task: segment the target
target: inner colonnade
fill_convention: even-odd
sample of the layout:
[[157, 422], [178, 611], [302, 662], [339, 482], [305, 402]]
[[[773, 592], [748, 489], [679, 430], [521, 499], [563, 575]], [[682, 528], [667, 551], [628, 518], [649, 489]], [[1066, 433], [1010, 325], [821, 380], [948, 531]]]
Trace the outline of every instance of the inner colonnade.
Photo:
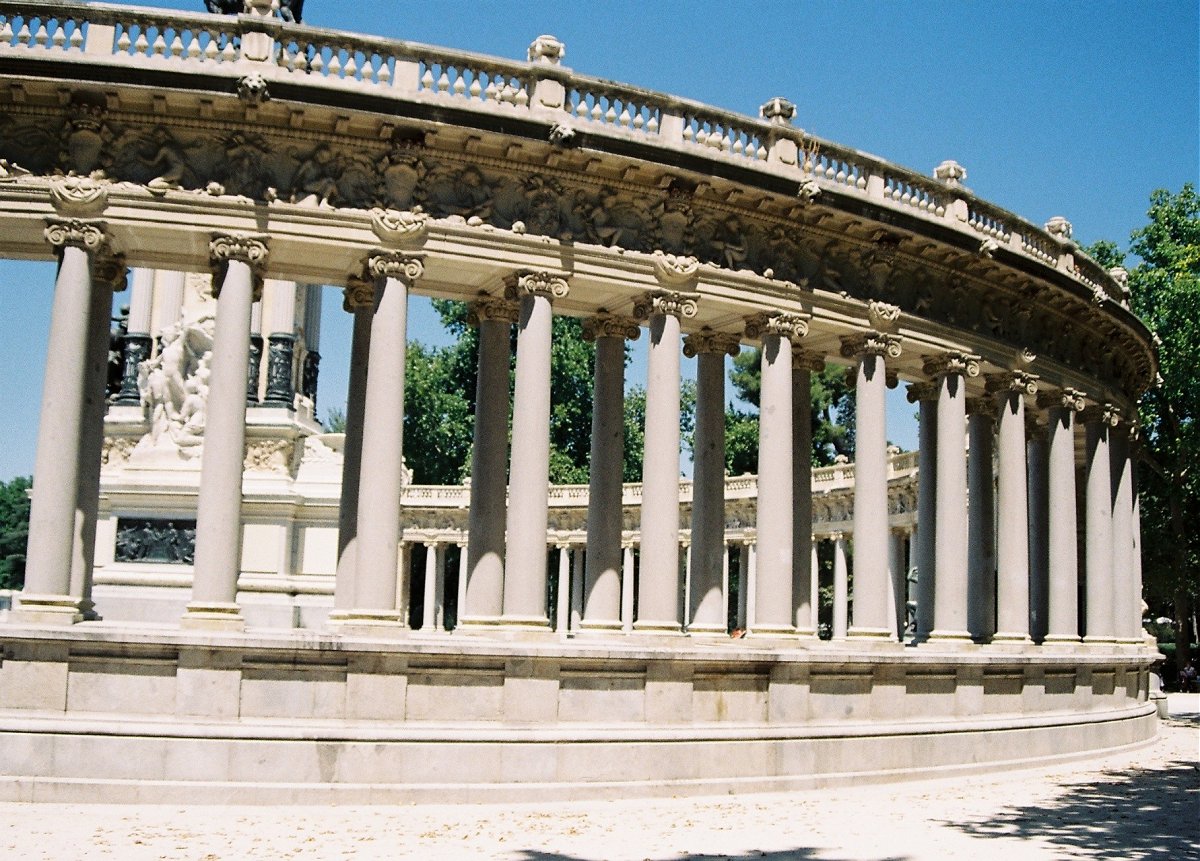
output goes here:
[[[1154, 339], [1130, 310], [1123, 269], [1105, 270], [1078, 247], [1064, 217], [1037, 226], [973, 194], [954, 160], [924, 175], [798, 129], [790, 101], [771, 98], [755, 118], [577, 73], [563, 65], [564, 44], [542, 35], [520, 62], [282, 22], [270, 0], [251, 0], [237, 17], [23, 0], [0, 0], [0, 254], [58, 261], [37, 451], [25, 588], [0, 629], [0, 797], [69, 800], [102, 786], [112, 799], [358, 801], [565, 797], [771, 789], [1022, 765], [1143, 743], [1155, 735], [1140, 603], [1136, 403], [1156, 377]], [[417, 294], [466, 302], [480, 336], [470, 487], [428, 488], [406, 482], [403, 429], [409, 298]], [[549, 486], [552, 318], [576, 316], [596, 348], [589, 486]], [[353, 324], [346, 436], [323, 434], [312, 416], [319, 359], [319, 287], [340, 286]], [[757, 477], [724, 476], [724, 358], [748, 344], [763, 349]], [[835, 363], [854, 380], [855, 461], [827, 468], [811, 466], [810, 374]], [[639, 484], [621, 484], [625, 343], [648, 340], [644, 468]], [[188, 593], [168, 625], [102, 617], [116, 576]], [[250, 601], [264, 589], [333, 607], [313, 625], [256, 625]], [[123, 385], [111, 404], [104, 398], [111, 299], [132, 281]], [[920, 416], [918, 452], [888, 451], [884, 393], [902, 382]], [[681, 358], [696, 359], [694, 478], [679, 476]], [[833, 563], [832, 643], [818, 638], [815, 561], [822, 542]], [[123, 517], [149, 524], [156, 546], [113, 565]], [[409, 550], [426, 544], [421, 618], [411, 620]], [[323, 529], [337, 540], [326, 558], [308, 545]]]

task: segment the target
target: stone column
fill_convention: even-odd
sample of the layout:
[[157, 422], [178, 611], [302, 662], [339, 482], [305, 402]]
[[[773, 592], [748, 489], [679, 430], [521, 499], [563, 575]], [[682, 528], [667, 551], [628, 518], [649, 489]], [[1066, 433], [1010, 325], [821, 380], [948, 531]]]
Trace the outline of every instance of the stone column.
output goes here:
[[[106, 391], [109, 354], [112, 296], [126, 287], [126, 273], [123, 258], [105, 255], [93, 260], [91, 302], [88, 311], [88, 340], [85, 377], [83, 385], [84, 413], [81, 437], [79, 441], [79, 480], [75, 513], [75, 522], [69, 593], [71, 597], [78, 600], [81, 614], [85, 620], [97, 619], [91, 598], [100, 489], [101, 459], [105, 438]], [[149, 314], [147, 309], [144, 318], [148, 327]]]
[[355, 578], [357, 545], [356, 540], [364, 419], [372, 320], [374, 309], [374, 282], [352, 277], [344, 291], [343, 309], [353, 315], [353, 325], [347, 399], [345, 440], [343, 446], [343, 467], [339, 511], [338, 556], [336, 572], [334, 608], [336, 612], [353, 609], [356, 596]]
[[842, 354], [857, 359], [856, 390], [856, 442], [853, 523], [854, 551], [854, 622], [848, 636], [881, 640], [889, 638], [891, 626], [887, 601], [888, 567], [887, 560], [888, 538], [887, 459], [885, 391], [885, 356], [895, 359], [900, 356], [901, 348], [899, 337], [875, 331], [842, 338]]
[[929, 641], [969, 643], [967, 591], [968, 560], [967, 555], [967, 493], [965, 421], [965, 378], [979, 375], [978, 357], [961, 352], [949, 352], [926, 362], [925, 373], [938, 380], [937, 429], [935, 572], [934, 619]]
[[268, 279], [264, 284], [270, 303], [266, 328], [268, 348], [267, 381], [262, 406], [293, 409], [295, 392], [294, 384], [296, 311], [296, 296], [297, 286], [294, 281]]
[[937, 409], [940, 386], [935, 382], [910, 384], [907, 397], [909, 401], [919, 403], [918, 498], [918, 522], [915, 553], [917, 573], [915, 642], [926, 641], [934, 626], [934, 617], [936, 570], [936, 552], [937, 430]]
[[724, 552], [725, 428], [724, 357], [736, 355], [740, 350], [738, 337], [705, 328], [684, 340], [684, 355], [697, 358], [697, 398], [694, 451], [691, 564], [688, 569], [689, 584], [688, 629], [690, 633], [724, 635], [727, 631], [727, 617], [722, 558]]
[[696, 312], [696, 294], [659, 290], [646, 294], [635, 303], [634, 316], [649, 320], [650, 336], [646, 406], [641, 527], [640, 570], [638, 586], [638, 615], [634, 630], [657, 633], [678, 632], [680, 628], [678, 601], [680, 504], [680, 317], [693, 317]]
[[811, 574], [810, 581], [809, 599], [810, 607], [809, 626], [816, 637], [819, 621], [819, 567], [818, 550], [819, 540], [814, 535], [811, 540], [810, 567]]
[[582, 627], [586, 629], [615, 631], [621, 629], [621, 535], [623, 524], [624, 392], [625, 340], [639, 338], [640, 330], [636, 320], [603, 312], [583, 321], [583, 338], [595, 342], [595, 357], [587, 523], [586, 560]]
[[550, 405], [551, 399], [551, 365], [552, 299], [565, 297], [569, 289], [566, 278], [554, 272], [520, 272], [508, 284], [508, 298], [521, 300], [518, 325], [511, 460], [510, 465], [503, 594], [503, 623], [509, 626], [548, 629], [546, 599]]
[[461, 625], [462, 613], [466, 603], [467, 568], [468, 562], [467, 544], [465, 540], [460, 540], [455, 543], [458, 551], [457, 580], [455, 597], [456, 619], [455, 628]]
[[1043, 642], [1048, 632], [1049, 588], [1049, 548], [1048, 529], [1049, 507], [1048, 482], [1048, 442], [1046, 428], [1040, 425], [1032, 411], [1026, 410], [1026, 443], [1028, 498], [1029, 593], [1030, 607], [1029, 621], [1031, 638], [1038, 643]]
[[1123, 421], [1110, 431], [1110, 464], [1112, 488], [1113, 592], [1114, 633], [1118, 641], [1131, 644], [1140, 643], [1140, 590], [1135, 592], [1133, 512], [1133, 463], [1130, 457], [1129, 424]]
[[[1133, 483], [1132, 492], [1133, 498], [1132, 529], [1133, 553], [1133, 593], [1135, 598], [1133, 610], [1134, 616], [1131, 620], [1135, 637], [1145, 637], [1143, 623], [1143, 598], [1142, 549], [1140, 519], [1140, 499], [1138, 473], [1136, 466], [1138, 459], [1134, 451], [1130, 451]], [[1140, 443], [1136, 435], [1131, 444], [1135, 447]]]
[[375, 282], [375, 301], [370, 338], [363, 427], [358, 509], [354, 607], [344, 617], [355, 624], [401, 626], [406, 623], [398, 609], [396, 573], [399, 568], [403, 464], [404, 377], [406, 358], [407, 307], [410, 286], [423, 275], [424, 267], [421, 257], [381, 250], [369, 255], [366, 274]]
[[832, 636], [833, 640], [843, 640], [847, 638], [849, 609], [848, 576], [846, 536], [839, 532], [831, 536], [834, 543]]
[[627, 633], [633, 631], [633, 613], [634, 599], [635, 563], [634, 550], [632, 542], [623, 542], [621, 592], [621, 610], [622, 630]]
[[[140, 407], [141, 399], [138, 383], [138, 372], [140, 363], [150, 359], [153, 345], [151, 322], [154, 293], [155, 271], [150, 269], [140, 268], [132, 270], [130, 304], [125, 336], [122, 345], [122, 374], [121, 387], [113, 401], [115, 405]], [[107, 319], [111, 313], [111, 309], [105, 309], [107, 336]]]
[[823, 357], [810, 351], [794, 348], [792, 370], [792, 428], [793, 558], [793, 624], [799, 637], [811, 639], [817, 637], [816, 620], [817, 600], [815, 550], [812, 532], [812, 442], [811, 373], [823, 371], [825, 364]]
[[[583, 594], [584, 590], [585, 556], [585, 548], [579, 547], [572, 552], [572, 568], [570, 593], [571, 601], [569, 626], [571, 631], [578, 631], [582, 624], [584, 608]], [[620, 573], [618, 568], [616, 574], [619, 597], [619, 579]], [[620, 547], [620, 537], [618, 533], [617, 540], [617, 547]], [[619, 604], [618, 602], [617, 619], [619, 625]]]
[[997, 433], [998, 457], [998, 500], [996, 550], [996, 596], [997, 606], [995, 642], [1030, 642], [1030, 570], [1025, 397], [1033, 397], [1037, 391], [1037, 376], [1022, 370], [988, 377], [988, 390], [996, 393], [999, 418]]
[[246, 401], [248, 407], [256, 407], [260, 405], [259, 390], [260, 372], [264, 345], [261, 332], [262, 328], [262, 313], [261, 292], [260, 288], [259, 298], [252, 305], [250, 323], [249, 346], [246, 387]]
[[153, 303], [151, 335], [160, 340], [165, 331], [179, 322], [185, 290], [186, 275], [183, 271], [155, 270], [153, 277]]
[[1111, 430], [1119, 420], [1118, 411], [1110, 404], [1104, 403], [1085, 408], [1080, 417], [1085, 426], [1085, 547], [1086, 605], [1085, 642], [1106, 645], [1115, 641], [1112, 512], [1112, 489], [1109, 445]]
[[1083, 394], [1071, 388], [1057, 393], [1047, 393], [1039, 398], [1039, 405], [1048, 408], [1048, 463], [1047, 474], [1048, 496], [1048, 609], [1046, 643], [1079, 641], [1080, 624], [1078, 601], [1077, 518], [1074, 425], [1075, 414], [1084, 408]]
[[498, 624], [503, 610], [505, 517], [507, 509], [506, 495], [509, 407], [510, 331], [518, 316], [518, 304], [502, 299], [482, 295], [469, 306], [468, 322], [479, 328], [479, 340], [469, 508], [465, 605], [459, 611], [460, 624], [467, 627]]
[[323, 288], [320, 285], [308, 284], [305, 289], [305, 296], [303, 320], [304, 352], [300, 373], [300, 393], [311, 401], [314, 415], [316, 411], [318, 390], [320, 353], [320, 328]]
[[443, 629], [444, 585], [444, 546], [439, 542], [426, 542], [426, 553], [423, 589], [423, 607], [422, 630], [427, 634]]
[[993, 399], [969, 397], [966, 402], [968, 418], [967, 496], [969, 505], [968, 516], [968, 553], [967, 586], [968, 629], [973, 640], [978, 643], [989, 642], [995, 630], [996, 603], [995, 490], [993, 466], [994, 462], [995, 407]]
[[269, 255], [264, 237], [216, 234], [210, 242], [210, 255], [214, 265], [213, 290], [217, 307], [207, 403], [197, 516], [196, 539], [192, 597], [181, 623], [187, 627], [225, 627], [239, 629], [245, 625], [236, 602], [241, 546], [241, 493], [245, 443], [246, 396], [249, 356], [245, 345], [249, 344], [252, 303], [261, 298], [262, 281], [259, 274]]
[[759, 422], [758, 495], [756, 530], [758, 541], [755, 606], [756, 610], [752, 632], [757, 635], [776, 636], [794, 633], [795, 612], [793, 594], [794, 565], [793, 426], [792, 348], [808, 331], [808, 315], [766, 311], [748, 319], [745, 331], [746, 337], [762, 340], [762, 362]]
[[889, 574], [889, 587], [888, 591], [890, 615], [890, 633], [893, 638], [902, 639], [906, 625], [906, 606], [907, 588], [905, 572], [904, 554], [905, 530], [899, 527], [892, 527], [889, 532], [888, 562]]
[[556, 582], [555, 631], [560, 634], [564, 634], [568, 631], [569, 623], [569, 612], [571, 595], [570, 580], [571, 567], [570, 562], [570, 546], [566, 543], [557, 545], [558, 553], [558, 568]]

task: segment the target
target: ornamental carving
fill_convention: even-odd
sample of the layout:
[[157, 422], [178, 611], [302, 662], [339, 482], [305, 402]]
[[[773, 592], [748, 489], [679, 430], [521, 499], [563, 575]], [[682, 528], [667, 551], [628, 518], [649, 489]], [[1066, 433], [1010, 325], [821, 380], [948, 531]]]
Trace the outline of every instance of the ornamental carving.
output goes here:
[[684, 355], [691, 358], [701, 354], [723, 353], [732, 357], [738, 355], [740, 351], [740, 337], [735, 334], [720, 332], [705, 326], [700, 331], [690, 334], [684, 338], [683, 345]]
[[105, 254], [94, 257], [92, 263], [92, 279], [95, 284], [103, 285], [114, 292], [123, 292], [127, 287], [127, 279], [128, 273], [124, 256], [119, 254]]
[[644, 292], [635, 302], [633, 308], [633, 316], [641, 321], [656, 315], [671, 315], [681, 318], [691, 318], [697, 314], [699, 294], [690, 292], [662, 290]]
[[237, 95], [240, 100], [248, 105], [257, 106], [269, 101], [271, 97], [266, 79], [260, 73], [252, 73], [239, 79], [237, 85]]
[[137, 441], [128, 437], [105, 437], [101, 458], [102, 466], [117, 466], [122, 465], [128, 461]]
[[1039, 375], [1022, 370], [1016, 370], [1008, 373], [990, 374], [986, 376], [985, 389], [990, 393], [996, 394], [1003, 393], [1016, 393], [1031, 397], [1037, 395]]
[[997, 405], [993, 399], [985, 397], [967, 397], [965, 400], [965, 408], [968, 416], [976, 416], [991, 420], [995, 420], [997, 413]]
[[554, 65], [558, 65], [566, 55], [565, 44], [552, 35], [544, 34], [538, 36], [530, 45], [528, 49], [528, 61], [533, 62]]
[[359, 309], [370, 309], [374, 307], [375, 284], [373, 280], [356, 276], [352, 276], [347, 279], [347, 284], [343, 291], [343, 310], [351, 313]]
[[779, 336], [796, 342], [808, 334], [811, 315], [775, 311], [758, 313], [746, 319], [744, 334], [749, 339], [762, 339], [768, 336]]
[[230, 262], [240, 262], [250, 267], [252, 274], [252, 292], [254, 301], [261, 299], [262, 289], [261, 271], [265, 267], [269, 254], [265, 237], [252, 236], [240, 234], [213, 234], [209, 246], [211, 267], [213, 272], [212, 287], [213, 298], [219, 298]]
[[516, 302], [506, 299], [483, 294], [468, 305], [467, 320], [468, 324], [476, 327], [486, 321], [498, 321], [511, 324], [518, 322], [519, 317], [519, 306]]
[[999, 250], [1000, 246], [999, 242], [995, 238], [988, 237], [981, 241], [979, 248], [979, 253], [982, 257], [990, 259], [994, 256], [995, 252]]
[[77, 219], [62, 219], [48, 218], [43, 238], [59, 253], [66, 247], [78, 247], [90, 253], [104, 249], [107, 243], [106, 224], [102, 222]]
[[896, 305], [874, 300], [868, 304], [868, 322], [872, 329], [881, 332], [893, 332], [897, 326], [900, 317], [901, 309]]
[[399, 211], [390, 209], [374, 208], [371, 212], [371, 223], [372, 229], [380, 240], [390, 245], [402, 246], [420, 244], [426, 238], [428, 231], [428, 217], [419, 207], [412, 211]]
[[196, 530], [196, 522], [192, 520], [172, 520], [119, 518], [116, 531], [114, 561], [129, 563], [145, 562], [188, 565], [193, 565]]
[[211, 313], [204, 313], [199, 317], [182, 319], [161, 333], [159, 350], [152, 359], [142, 362], [138, 369], [138, 386], [142, 403], [148, 412], [150, 426], [146, 435], [138, 442], [137, 451], [143, 453], [158, 450], [175, 454], [185, 459], [197, 456], [203, 440], [215, 319]]
[[557, 122], [551, 127], [548, 137], [550, 143], [555, 146], [565, 148], [569, 148], [577, 145], [579, 141], [577, 137], [575, 129], [569, 124], [564, 122]]
[[939, 383], [926, 381], [926, 382], [911, 383], [908, 387], [906, 398], [911, 403], [917, 403], [923, 401], [935, 401], [939, 398], [940, 388]]
[[93, 217], [100, 214], [108, 205], [108, 192], [107, 185], [87, 176], [67, 176], [52, 181], [49, 188], [51, 202], [58, 214], [65, 216], [79, 218]]
[[977, 377], [980, 373], [980, 356], [958, 351], [949, 351], [940, 355], [927, 358], [924, 363], [924, 372], [928, 375], [936, 378], [951, 375], [960, 375], [966, 377]]
[[1086, 424], [1096, 422], [1109, 427], [1117, 427], [1121, 421], [1121, 412], [1114, 404], [1106, 402], [1087, 406], [1079, 413], [1079, 421]]
[[955, 161], [951, 160], [946, 160], [939, 164], [934, 170], [934, 177], [949, 186], [954, 187], [960, 186], [967, 179], [967, 172], [965, 168]]
[[509, 299], [516, 299], [526, 296], [540, 296], [551, 300], [564, 298], [569, 292], [568, 276], [560, 273], [538, 270], [523, 270], [510, 277], [506, 285], [505, 296]]
[[793, 346], [792, 355], [792, 370], [806, 371], [819, 373], [824, 371], [827, 366], [823, 355], [814, 351]]
[[285, 474], [290, 473], [294, 446], [291, 441], [275, 439], [247, 440], [244, 461], [244, 469], [248, 471], [268, 472]]
[[697, 279], [700, 262], [696, 257], [670, 254], [657, 249], [653, 254], [652, 259], [655, 276], [661, 284], [677, 287], [692, 287]]
[[1044, 226], [1046, 231], [1062, 242], [1067, 242], [1071, 240], [1073, 232], [1073, 226], [1064, 216], [1054, 216], [1047, 221]]
[[379, 250], [368, 256], [365, 266], [365, 271], [368, 276], [377, 280], [392, 278], [402, 280], [410, 284], [421, 278], [424, 272], [423, 257], [404, 254], [400, 252]]
[[585, 341], [591, 342], [603, 337], [617, 337], [627, 340], [638, 340], [641, 330], [637, 320], [633, 318], [611, 314], [602, 309], [594, 316], [586, 318], [582, 321], [582, 336]]
[[1061, 408], [1073, 412], [1081, 412], [1085, 407], [1085, 393], [1072, 388], [1065, 388], [1057, 392], [1052, 391], [1039, 393], [1037, 397], [1037, 405], [1042, 408]]
[[878, 356], [895, 359], [899, 358], [902, 353], [902, 344], [899, 336], [873, 331], [869, 331], [841, 337], [841, 355], [846, 358], [855, 358], [863, 356]]

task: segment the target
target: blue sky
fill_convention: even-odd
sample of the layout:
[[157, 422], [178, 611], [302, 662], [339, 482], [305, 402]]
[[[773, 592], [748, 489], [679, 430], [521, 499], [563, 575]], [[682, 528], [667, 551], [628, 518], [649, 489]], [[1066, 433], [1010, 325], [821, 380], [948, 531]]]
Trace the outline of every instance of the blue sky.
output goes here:
[[[813, 133], [925, 172], [949, 157], [968, 168], [967, 185], [980, 195], [1039, 224], [1055, 214], [1067, 216], [1083, 244], [1107, 237], [1125, 245], [1130, 230], [1143, 224], [1150, 191], [1161, 186], [1175, 190], [1200, 176], [1200, 69], [1197, 58], [1200, 28], [1198, 3], [866, 2], [496, 2], [476, 3], [307, 0], [306, 23], [520, 59], [534, 36], [551, 32], [567, 44], [566, 65], [587, 74], [680, 95], [752, 115], [768, 97], [785, 96], [797, 104], [796, 124]], [[0, 280], [7, 295], [0, 321], [1, 479], [32, 470], [53, 271], [47, 264], [0, 262]], [[348, 327], [333, 293], [327, 297], [322, 352], [321, 412], [344, 401]], [[898, 392], [889, 412], [889, 437], [906, 448], [916, 445], [910, 410]], [[442, 339], [433, 317], [420, 305], [413, 309], [409, 336], [426, 342]], [[123, 4], [202, 10], [202, 1]], [[637, 382], [640, 360], [629, 373]]]

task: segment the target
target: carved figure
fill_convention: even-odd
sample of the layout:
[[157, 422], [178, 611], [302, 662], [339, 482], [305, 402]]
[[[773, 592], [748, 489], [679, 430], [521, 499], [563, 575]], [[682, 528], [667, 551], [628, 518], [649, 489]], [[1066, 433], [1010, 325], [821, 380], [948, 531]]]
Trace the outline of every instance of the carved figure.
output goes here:
[[229, 137], [226, 141], [227, 175], [225, 179], [225, 185], [230, 194], [241, 195], [256, 199], [262, 198], [272, 179], [263, 162], [267, 150], [261, 139], [237, 133]]
[[181, 450], [194, 447], [202, 441], [207, 394], [214, 319], [210, 313], [197, 320], [175, 324], [163, 333], [161, 346], [157, 356], [140, 364], [138, 386], [143, 404], [150, 409], [150, 430], [143, 442], [150, 447], [173, 445]]
[[383, 202], [386, 206], [400, 210], [410, 209], [417, 200], [418, 184], [425, 174], [425, 168], [416, 151], [418, 145], [412, 140], [396, 140], [391, 150], [380, 161], [378, 167], [381, 175]]
[[335, 155], [325, 144], [320, 144], [306, 160], [302, 161], [293, 181], [295, 190], [291, 197], [292, 202], [304, 205], [329, 206], [338, 193], [337, 173], [338, 167]]

